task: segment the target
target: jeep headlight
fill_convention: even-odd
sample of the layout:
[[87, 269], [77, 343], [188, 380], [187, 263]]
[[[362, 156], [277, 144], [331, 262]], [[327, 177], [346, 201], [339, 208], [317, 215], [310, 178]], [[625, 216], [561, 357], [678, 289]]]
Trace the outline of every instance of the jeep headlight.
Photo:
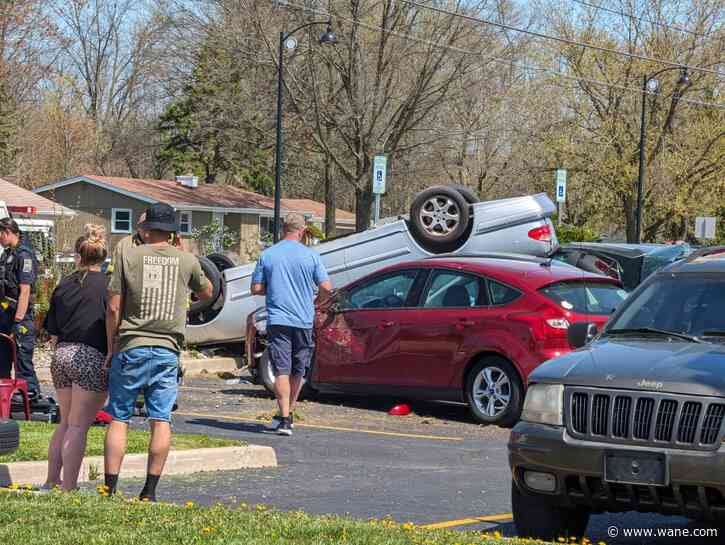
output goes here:
[[563, 426], [563, 395], [564, 389], [563, 385], [557, 384], [533, 384], [527, 390], [521, 420], [537, 423]]

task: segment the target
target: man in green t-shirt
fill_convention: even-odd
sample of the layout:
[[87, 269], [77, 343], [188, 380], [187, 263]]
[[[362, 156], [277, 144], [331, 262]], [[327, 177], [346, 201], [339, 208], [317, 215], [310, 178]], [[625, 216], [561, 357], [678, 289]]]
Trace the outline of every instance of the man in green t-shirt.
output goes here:
[[105, 444], [105, 481], [109, 494], [115, 493], [120, 469], [125, 454], [127, 429], [139, 392], [144, 394], [147, 415], [151, 426], [146, 483], [140, 495], [141, 500], [156, 501], [155, 490], [169, 452], [171, 440], [170, 416], [177, 394], [178, 358], [184, 339], [189, 290], [202, 300], [212, 297], [212, 286], [203, 273], [196, 257], [171, 245], [177, 231], [176, 214], [170, 205], [159, 203], [150, 207], [139, 230], [144, 244], [123, 250], [113, 273], [109, 290], [107, 321], [109, 380], [109, 412], [113, 419], [108, 429]]

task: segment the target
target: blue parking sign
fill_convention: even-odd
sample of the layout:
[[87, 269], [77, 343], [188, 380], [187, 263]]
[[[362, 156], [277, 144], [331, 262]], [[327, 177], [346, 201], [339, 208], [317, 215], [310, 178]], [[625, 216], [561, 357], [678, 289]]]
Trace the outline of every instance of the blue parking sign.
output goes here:
[[566, 202], [566, 185], [567, 171], [564, 169], [557, 169], [556, 174], [556, 202]]

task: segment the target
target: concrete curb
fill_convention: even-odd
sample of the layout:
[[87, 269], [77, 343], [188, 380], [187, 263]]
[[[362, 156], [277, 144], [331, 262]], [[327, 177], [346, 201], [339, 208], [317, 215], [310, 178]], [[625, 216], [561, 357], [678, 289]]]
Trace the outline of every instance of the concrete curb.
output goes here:
[[[164, 475], [174, 475], [213, 471], [273, 467], [278, 466], [274, 448], [257, 445], [241, 446], [171, 451], [164, 469]], [[17, 462], [6, 464], [0, 464], [0, 486], [4, 487], [14, 483], [19, 484], [43, 485], [47, 475], [47, 461], [37, 461], [35, 462]], [[145, 477], [147, 454], [132, 454], [125, 457], [121, 473], [122, 478]], [[92, 467], [102, 479], [104, 457], [85, 457], [82, 465], [79, 478], [80, 483], [89, 481], [89, 471]]]
[[223, 372], [228, 372], [233, 373], [239, 370], [244, 365], [243, 358], [221, 357], [215, 357], [213, 358], [182, 358], [180, 362], [186, 376], [197, 376], [203, 374], [202, 371], [210, 373]]

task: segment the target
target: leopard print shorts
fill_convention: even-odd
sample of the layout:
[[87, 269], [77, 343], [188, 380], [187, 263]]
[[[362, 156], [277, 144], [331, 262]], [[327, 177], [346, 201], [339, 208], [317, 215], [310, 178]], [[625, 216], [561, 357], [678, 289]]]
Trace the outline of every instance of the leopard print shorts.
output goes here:
[[55, 389], [68, 388], [76, 385], [87, 391], [96, 392], [104, 392], [108, 390], [108, 370], [104, 368], [105, 356], [95, 348], [82, 343], [71, 343], [59, 342], [51, 362], [51, 375]]

